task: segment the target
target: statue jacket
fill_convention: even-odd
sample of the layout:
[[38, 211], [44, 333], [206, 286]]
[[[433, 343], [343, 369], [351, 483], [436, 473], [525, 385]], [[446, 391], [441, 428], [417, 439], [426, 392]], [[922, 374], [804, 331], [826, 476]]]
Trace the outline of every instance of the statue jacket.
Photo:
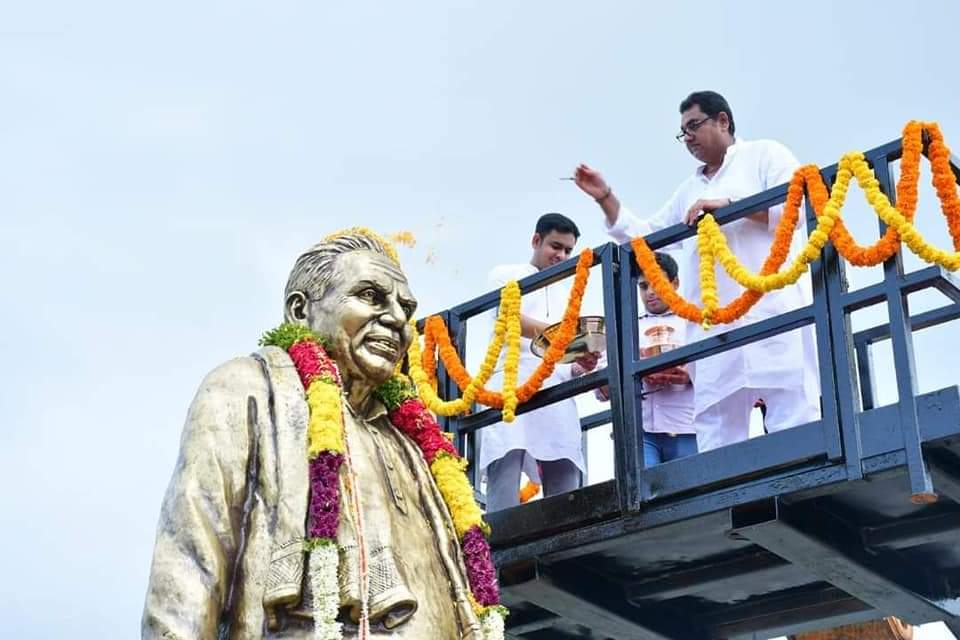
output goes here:
[[[304, 538], [310, 486], [306, 448], [308, 411], [303, 388], [289, 355], [277, 347], [267, 347], [249, 357], [234, 359], [215, 369], [205, 378], [189, 410], [182, 436], [180, 454], [161, 510], [142, 623], [142, 638], [173, 639], [215, 638], [246, 639], [269, 637], [279, 615], [302, 606], [306, 560]], [[467, 599], [467, 580], [449, 513], [441, 506], [436, 517], [440, 552], [448, 571], [451, 615], [455, 609], [463, 638], [471, 638], [479, 626]], [[341, 547], [341, 607], [358, 609], [350, 585], [355, 585], [354, 564]], [[440, 496], [421, 456], [413, 463], [415, 476], [428, 492]]]

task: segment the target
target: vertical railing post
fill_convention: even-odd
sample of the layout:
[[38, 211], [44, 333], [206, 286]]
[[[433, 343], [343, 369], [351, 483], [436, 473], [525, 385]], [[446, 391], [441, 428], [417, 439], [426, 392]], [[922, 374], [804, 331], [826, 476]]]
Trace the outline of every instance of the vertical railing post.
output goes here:
[[[811, 265], [811, 279], [813, 298], [815, 344], [818, 366], [818, 378], [821, 396], [821, 422], [829, 460], [838, 460], [843, 454], [841, 431], [841, 411], [834, 365], [834, 348], [831, 330], [827, 261], [825, 255], [823, 260], [814, 261]], [[806, 200], [806, 219], [807, 237], [816, 228], [817, 218], [808, 194]]]
[[[477, 461], [476, 449], [473, 445], [476, 437], [475, 433], [465, 434], [460, 430], [461, 419], [457, 416], [445, 419], [450, 430], [454, 435], [454, 443], [459, 452], [468, 460], [467, 474], [474, 488], [478, 486], [479, 476], [476, 465]], [[462, 362], [466, 363], [466, 323], [456, 314], [447, 310], [443, 315], [453, 343]], [[438, 377], [438, 387], [445, 399], [449, 400], [460, 396], [460, 391], [455, 382], [444, 367]]]
[[875, 408], [875, 402], [876, 392], [875, 385], [875, 377], [872, 358], [870, 350], [870, 343], [866, 341], [855, 340], [855, 349], [860, 391], [862, 410], [866, 411]]
[[[625, 243], [620, 249], [619, 256], [620, 270], [618, 280], [620, 345], [611, 345], [608, 337], [608, 353], [612, 355], [614, 349], [619, 349], [620, 371], [620, 384], [617, 391], [621, 405], [620, 420], [614, 413], [613, 425], [615, 456], [615, 472], [621, 509], [627, 511], [638, 511], [642, 501], [648, 497], [643, 482], [644, 472], [642, 450], [642, 434], [641, 413], [634, 390], [635, 384], [634, 363], [638, 350], [637, 321], [638, 311], [637, 288], [634, 275], [635, 269], [632, 247]], [[616, 308], [608, 309], [605, 303], [605, 313], [617, 315]]]
[[[911, 491], [911, 501], [917, 503], [927, 503], [936, 501], [931, 478], [923, 457], [921, 445], [922, 441], [915, 398], [917, 390], [914, 352], [907, 297], [899, 285], [903, 275], [902, 255], [899, 251], [884, 263], [884, 287], [888, 313], [898, 393], [898, 407]], [[895, 194], [888, 159], [882, 156], [873, 159], [873, 168], [881, 189], [890, 200], [895, 205]], [[881, 236], [886, 232], [886, 225], [881, 221], [879, 227]]]
[[[837, 403], [837, 415], [840, 429], [845, 468], [848, 480], [857, 480], [863, 477], [857, 382], [853, 351], [851, 318], [844, 305], [844, 295], [847, 290], [845, 267], [832, 243], [828, 243], [822, 252], [820, 266], [825, 282], [830, 334], [828, 364], [832, 370], [830, 376], [824, 376], [821, 362], [821, 385], [832, 385]], [[823, 176], [828, 188], [834, 184], [836, 173]], [[819, 353], [823, 353], [821, 346]]]

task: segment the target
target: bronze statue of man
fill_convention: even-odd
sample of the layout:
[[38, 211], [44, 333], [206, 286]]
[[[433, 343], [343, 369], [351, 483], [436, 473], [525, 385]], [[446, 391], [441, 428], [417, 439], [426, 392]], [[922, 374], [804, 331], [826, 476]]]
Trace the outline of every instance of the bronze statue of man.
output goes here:
[[[162, 508], [142, 624], [143, 638], [171, 639], [258, 638], [304, 640], [315, 637], [311, 584], [307, 576], [311, 550], [304, 544], [309, 488], [306, 428], [309, 413], [303, 385], [287, 351], [267, 346], [252, 355], [229, 361], [206, 376], [191, 406], [183, 432], [180, 455]], [[390, 377], [412, 341], [408, 323], [417, 306], [406, 279], [383, 242], [371, 234], [349, 232], [317, 244], [298, 258], [286, 286], [284, 314], [287, 323], [298, 323], [329, 339], [328, 350], [342, 376], [343, 428], [350, 450], [350, 476], [340, 470], [340, 499], [355, 495], [359, 519], [343, 506], [337, 530], [339, 553], [339, 617], [344, 637], [357, 637], [361, 609], [367, 612], [371, 637], [424, 640], [455, 640], [480, 638], [480, 625], [469, 601], [467, 574], [451, 518], [427, 466], [413, 442], [391, 424], [373, 391]], [[362, 608], [360, 589], [361, 562], [366, 574], [367, 600]]]

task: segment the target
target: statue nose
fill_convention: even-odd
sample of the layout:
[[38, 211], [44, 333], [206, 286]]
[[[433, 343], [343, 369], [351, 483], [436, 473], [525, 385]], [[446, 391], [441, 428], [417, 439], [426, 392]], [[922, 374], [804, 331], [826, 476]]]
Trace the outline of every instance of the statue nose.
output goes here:
[[397, 299], [390, 299], [387, 304], [384, 312], [380, 317], [381, 321], [389, 326], [402, 328], [405, 322], [405, 312]]

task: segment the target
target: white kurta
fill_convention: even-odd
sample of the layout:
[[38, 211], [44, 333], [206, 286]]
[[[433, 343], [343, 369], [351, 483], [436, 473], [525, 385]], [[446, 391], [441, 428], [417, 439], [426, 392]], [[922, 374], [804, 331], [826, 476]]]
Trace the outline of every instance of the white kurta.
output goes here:
[[[813, 332], [809, 326], [800, 331], [802, 340], [793, 331], [692, 363], [691, 374], [694, 382], [695, 410], [697, 414], [741, 388], [802, 389], [811, 406], [819, 406], [819, 388]], [[799, 164], [790, 151], [780, 143], [768, 140], [738, 141], [729, 147], [720, 170], [711, 179], [704, 175], [702, 166], [683, 182], [662, 208], [651, 217], [640, 219], [623, 207], [614, 226], [607, 225], [608, 233], [619, 243], [625, 242], [635, 236], [648, 234], [682, 222], [688, 209], [697, 199], [716, 198], [741, 199], [787, 182]], [[758, 272], [770, 250], [775, 230], [782, 214], [783, 206], [770, 208], [768, 225], [744, 218], [721, 227], [732, 251], [748, 269]], [[745, 317], [732, 325], [716, 326], [708, 332], [691, 322], [687, 342], [692, 342], [809, 304], [812, 299], [809, 278], [805, 276], [797, 285], [764, 295]], [[681, 292], [690, 301], [700, 304], [699, 257], [695, 237], [685, 240], [676, 256], [680, 269]], [[727, 304], [744, 290], [717, 264], [717, 280], [720, 305]], [[804, 239], [804, 233], [795, 233], [791, 256], [796, 254]]]
[[[570, 398], [528, 413], [518, 415], [512, 423], [498, 423], [480, 430], [479, 468], [483, 469], [512, 450], [519, 449], [527, 453], [524, 469], [531, 477], [536, 477], [535, 461], [569, 459], [585, 472], [585, 465], [582, 454], [580, 422], [575, 401]], [[552, 324], [561, 321], [569, 296], [569, 289], [565, 282], [558, 282], [523, 295], [520, 313], [535, 320]], [[499, 289], [510, 280], [519, 280], [538, 272], [532, 264], [500, 265], [491, 271], [488, 278], [490, 288]], [[522, 384], [542, 361], [530, 349], [530, 338], [521, 337], [518, 384]], [[545, 381], [543, 389], [571, 379], [571, 365], [557, 365], [553, 374]], [[502, 358], [488, 385], [490, 389], [498, 390], [502, 388]]]

